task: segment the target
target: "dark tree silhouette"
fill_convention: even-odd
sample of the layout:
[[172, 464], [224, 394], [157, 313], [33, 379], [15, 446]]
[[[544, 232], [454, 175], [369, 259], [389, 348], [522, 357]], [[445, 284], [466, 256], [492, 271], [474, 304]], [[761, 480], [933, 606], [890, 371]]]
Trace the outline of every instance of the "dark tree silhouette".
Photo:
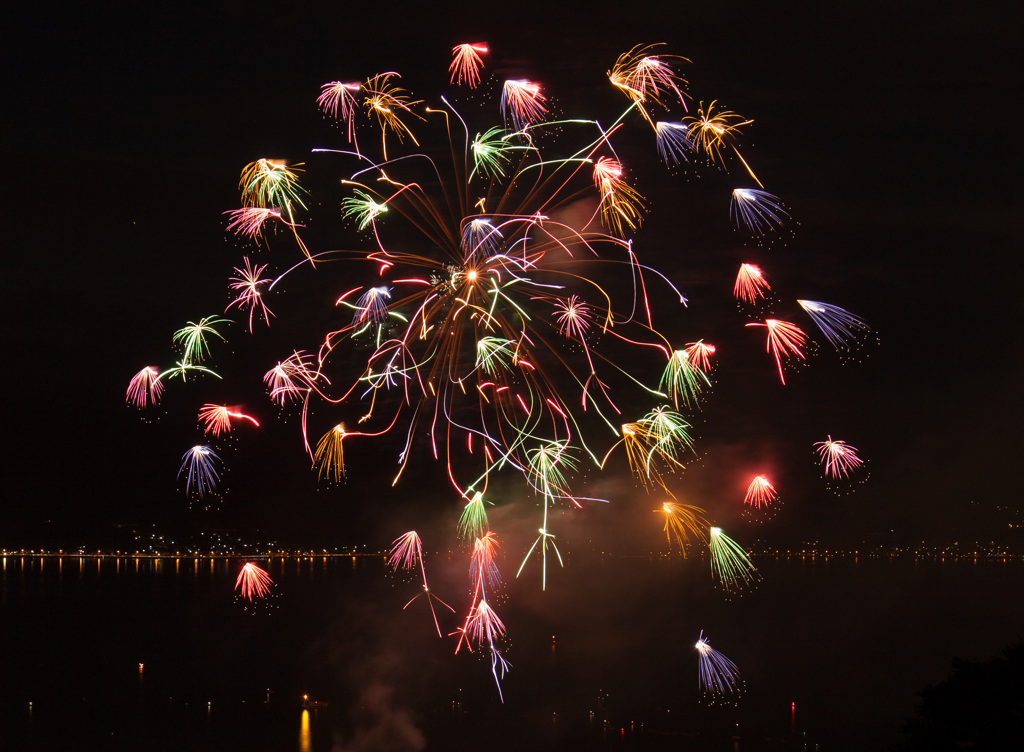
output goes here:
[[916, 716], [908, 721], [904, 727], [905, 739], [895, 747], [895, 752], [936, 752], [972, 750], [976, 752], [1024, 750], [1024, 639], [1004, 650], [1002, 655], [985, 662], [955, 660], [949, 677], [936, 686], [928, 686], [919, 694], [922, 701]]

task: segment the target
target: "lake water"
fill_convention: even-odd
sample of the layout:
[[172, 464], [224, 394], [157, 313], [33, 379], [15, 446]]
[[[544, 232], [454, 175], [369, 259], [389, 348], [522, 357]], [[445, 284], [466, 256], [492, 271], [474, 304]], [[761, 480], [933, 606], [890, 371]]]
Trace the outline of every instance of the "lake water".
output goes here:
[[[705, 562], [646, 558], [571, 558], [541, 593], [537, 576], [509, 582], [493, 603], [508, 628], [505, 652], [512, 665], [500, 703], [486, 658], [476, 653], [453, 655], [455, 638], [438, 638], [423, 598], [402, 609], [418, 588], [415, 578], [389, 576], [380, 557], [273, 559], [268, 568], [276, 584], [273, 598], [251, 609], [231, 591], [241, 560], [40, 558], [7, 556], [0, 572], [0, 748], [24, 750], [364, 750], [682, 749], [691, 750], [883, 749], [896, 741], [923, 685], [943, 680], [953, 658], [987, 659], [1024, 635], [1024, 561], [840, 558], [756, 559], [763, 580], [753, 592], [731, 600], [712, 586]], [[741, 669], [746, 689], [735, 704], [707, 705], [698, 689], [694, 643], [701, 631]], [[432, 589], [462, 613], [470, 601], [463, 557], [428, 557]], [[460, 619], [442, 608], [437, 615], [446, 634], [458, 627]], [[329, 706], [303, 711], [303, 694]]]

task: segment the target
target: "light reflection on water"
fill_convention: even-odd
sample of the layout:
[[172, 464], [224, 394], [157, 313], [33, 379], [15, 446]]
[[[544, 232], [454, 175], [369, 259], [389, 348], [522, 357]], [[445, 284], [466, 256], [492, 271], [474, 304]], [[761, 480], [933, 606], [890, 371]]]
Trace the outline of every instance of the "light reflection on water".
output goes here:
[[[1012, 599], [1024, 583], [1024, 562], [802, 557], [754, 560], [766, 579], [756, 591], [729, 601], [706, 584], [707, 562], [639, 558], [572, 561], [543, 595], [528, 583], [509, 581], [501, 614], [510, 628], [513, 671], [506, 686], [510, 707], [491, 706], [487, 671], [473, 660], [451, 657], [448, 644], [429, 635], [428, 615], [402, 609], [412, 582], [386, 575], [381, 557], [215, 558], [75, 557], [80, 565], [65, 576], [62, 558], [19, 557], [17, 568], [2, 561], [0, 625], [32, 658], [6, 668], [0, 713], [21, 713], [17, 718], [0, 717], [0, 747], [21, 748], [22, 732], [54, 734], [76, 722], [94, 723], [96, 695], [116, 699], [118, 733], [141, 723], [140, 743], [178, 726], [204, 742], [194, 748], [245, 749], [321, 752], [331, 748], [336, 727], [346, 728], [363, 687], [349, 673], [349, 664], [386, 657], [388, 683], [399, 685], [413, 674], [411, 696], [428, 740], [483, 711], [516, 718], [536, 716], [551, 733], [571, 734], [575, 720], [601, 737], [608, 728], [608, 746], [639, 748], [640, 728], [659, 727], [678, 715], [683, 728], [698, 714], [689, 654], [690, 632], [707, 627], [719, 648], [740, 664], [749, 689], [740, 707], [742, 728], [788, 733], [795, 700], [803, 722], [819, 730], [830, 749], [881, 748], [892, 742], [923, 684], [943, 679], [953, 656], [987, 659], [1024, 629], [1024, 605]], [[278, 610], [243, 615], [232, 588], [240, 565], [250, 559], [268, 570], [277, 585]], [[431, 588], [461, 598], [463, 563], [439, 557], [431, 566]], [[308, 683], [314, 699], [332, 701], [327, 712], [311, 713], [299, 707]], [[331, 650], [309, 655], [329, 634], [345, 658], [332, 666]], [[600, 709], [585, 705], [600, 687], [612, 697]], [[828, 737], [830, 721], [841, 729], [857, 728], [849, 740]], [[246, 736], [232, 730], [244, 723], [256, 730]], [[452, 683], [476, 682], [467, 695]], [[669, 699], [640, 702], [656, 690]], [[779, 640], [798, 649], [778, 651]], [[344, 632], [351, 623], [364, 631]], [[759, 747], [745, 740], [745, 752]]]
[[299, 752], [311, 752], [312, 748], [310, 721], [310, 714], [308, 710], [302, 710], [301, 723], [299, 738]]

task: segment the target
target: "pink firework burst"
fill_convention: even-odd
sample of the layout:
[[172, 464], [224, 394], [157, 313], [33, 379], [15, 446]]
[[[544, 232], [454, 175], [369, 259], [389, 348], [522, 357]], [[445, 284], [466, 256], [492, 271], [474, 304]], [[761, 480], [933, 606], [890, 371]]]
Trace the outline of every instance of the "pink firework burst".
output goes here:
[[476, 538], [471, 556], [470, 571], [470, 576], [476, 591], [483, 592], [484, 583], [493, 588], [500, 584], [500, 575], [496, 560], [500, 547], [497, 538], [493, 532], [489, 531], [485, 535]]
[[243, 565], [236, 582], [235, 589], [241, 589], [241, 596], [251, 601], [256, 597], [266, 597], [270, 592], [270, 587], [273, 583], [267, 572], [250, 562]]
[[280, 362], [264, 375], [264, 383], [270, 388], [270, 398], [283, 407], [290, 400], [299, 399], [313, 389], [314, 382], [320, 375], [312, 366], [312, 359], [302, 351], [296, 351], [286, 359]]
[[589, 307], [577, 297], [573, 295], [566, 300], [560, 300], [556, 303], [557, 311], [553, 314], [559, 324], [559, 331], [563, 336], [572, 337], [582, 340], [585, 332], [590, 326], [590, 315]]
[[542, 120], [547, 111], [543, 104], [546, 99], [539, 84], [524, 80], [507, 80], [503, 87], [500, 106], [503, 117], [511, 117], [516, 131], [523, 130], [530, 125]]
[[150, 403], [158, 403], [163, 387], [159, 380], [159, 371], [154, 367], [145, 367], [131, 379], [127, 391], [126, 400], [138, 408], [144, 408]]
[[345, 122], [346, 126], [348, 141], [358, 147], [356, 143], [354, 118], [358, 105], [355, 95], [361, 88], [361, 84], [357, 82], [345, 82], [335, 81], [322, 85], [317, 102], [323, 111], [334, 118]]
[[269, 220], [282, 218], [279, 209], [273, 208], [251, 207], [246, 207], [239, 209], [225, 212], [230, 217], [227, 229], [238, 235], [242, 235], [254, 239], [261, 235], [265, 223]]
[[244, 257], [244, 269], [235, 268], [234, 270], [239, 276], [229, 278], [229, 288], [238, 291], [236, 298], [227, 305], [225, 312], [236, 305], [241, 310], [249, 309], [249, 324], [250, 334], [253, 330], [253, 317], [258, 310], [265, 322], [269, 325], [269, 317], [274, 315], [263, 301], [260, 290], [260, 286], [270, 284], [271, 280], [267, 278], [261, 279], [260, 274], [266, 269], [267, 265], [258, 266], [254, 269], [248, 257]]
[[395, 572], [399, 569], [413, 570], [418, 560], [423, 580], [423, 590], [406, 603], [402, 610], [404, 610], [422, 595], [426, 595], [431, 611], [437, 632], [439, 637], [443, 637], [437, 618], [433, 603], [434, 599], [454, 613], [454, 609], [432, 593], [429, 589], [423, 560], [421, 539], [415, 531], [410, 531], [397, 538], [393, 543], [388, 559], [388, 564]]
[[864, 464], [863, 460], [859, 458], [857, 449], [840, 440], [832, 440], [830, 434], [827, 440], [815, 443], [814, 447], [818, 454], [826, 474], [832, 478], [847, 477], [858, 468]]

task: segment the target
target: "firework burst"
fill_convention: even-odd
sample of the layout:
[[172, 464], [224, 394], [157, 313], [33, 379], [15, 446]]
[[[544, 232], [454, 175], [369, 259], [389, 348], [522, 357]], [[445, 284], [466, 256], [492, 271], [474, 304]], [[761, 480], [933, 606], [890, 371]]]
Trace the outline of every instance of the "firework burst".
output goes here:
[[706, 108], [701, 101], [697, 116], [685, 119], [684, 122], [690, 129], [695, 150], [704, 152], [712, 162], [723, 164], [722, 149], [731, 148], [752, 177], [762, 189], [764, 188], [736, 147], [734, 141], [738, 136], [741, 128], [752, 123], [752, 120], [745, 120], [735, 113], [722, 110], [715, 112], [716, 101], [712, 101]]
[[755, 304], [758, 297], [765, 299], [764, 291], [771, 291], [770, 287], [759, 267], [744, 263], [740, 267], [734, 286], [733, 294], [738, 299], [750, 304]]
[[675, 502], [664, 502], [661, 510], [666, 514], [664, 530], [670, 546], [674, 538], [682, 554], [686, 556], [686, 546], [691, 535], [699, 541], [706, 544], [708, 540], [707, 531], [709, 527], [704, 510], [695, 506], [682, 504]]
[[144, 368], [130, 380], [126, 395], [126, 400], [137, 408], [144, 408], [149, 404], [156, 404], [159, 400], [164, 386], [160, 382], [158, 369], [152, 366]]
[[736, 188], [733, 192], [730, 207], [730, 216], [733, 217], [738, 226], [744, 226], [753, 233], [763, 234], [771, 229], [780, 227], [788, 214], [782, 207], [777, 197], [765, 191], [760, 190]]
[[[546, 84], [525, 80], [481, 81], [485, 45], [456, 45], [449, 70], [451, 83], [480, 91], [425, 104], [403, 89], [397, 72], [382, 72], [358, 84], [335, 81], [323, 85], [316, 105], [348, 132], [338, 149], [315, 149], [334, 170], [340, 196], [313, 201], [300, 182], [302, 163], [258, 158], [241, 170], [241, 208], [229, 212], [228, 230], [261, 246], [279, 224], [293, 233], [303, 254], [272, 280], [246, 257], [230, 280], [233, 308], [269, 323], [264, 297], [290, 286], [309, 291], [309, 307], [326, 302], [303, 319], [303, 338], [265, 362], [278, 363], [263, 375], [270, 399], [284, 411], [302, 412], [298, 432], [318, 478], [340, 483], [345, 476], [343, 444], [348, 438], [392, 436], [397, 456], [392, 484], [398, 484], [409, 464], [433, 457], [460, 505], [456, 534], [469, 546], [472, 597], [456, 645], [488, 653], [497, 687], [509, 666], [498, 647], [506, 629], [495, 610], [499, 548], [485, 507], [497, 499], [496, 473], [517, 473], [535, 493], [540, 527], [516, 574], [539, 559], [545, 590], [549, 553], [562, 563], [553, 528], [556, 508], [577, 509], [594, 500], [574, 493], [569, 480], [605, 463], [619, 444], [644, 488], [664, 490], [665, 533], [671, 545], [708, 544], [713, 576], [729, 593], [752, 584], [758, 577], [743, 549], [709, 524], [704, 510], [677, 502], [668, 482], [694, 444], [688, 414], [707, 397], [715, 348], [702, 340], [674, 346], [658, 327], [682, 325], [668, 301], [688, 301], [668, 277], [644, 262], [643, 237], [628, 241], [653, 204], [639, 195], [645, 160], [631, 161], [628, 171], [615, 147], [630, 121], [654, 129], [659, 158], [671, 167], [702, 154], [694, 168], [743, 158], [736, 146], [749, 121], [711, 104], [686, 117], [673, 111], [654, 122], [655, 108], [686, 106], [685, 83], [676, 71], [680, 59], [641, 44], [618, 58], [607, 77], [628, 100], [618, 118], [559, 117]], [[162, 379], [217, 374], [205, 365], [224, 319], [209, 317], [175, 332], [174, 344], [185, 352], [174, 367], [161, 373], [149, 368], [131, 381], [127, 400], [141, 406], [157, 400]], [[775, 196], [755, 189], [736, 189], [732, 216], [756, 233], [777, 226], [787, 215]], [[182, 458], [187, 490], [202, 495], [215, 488], [220, 460], [209, 446], [196, 446]], [[442, 633], [425, 572], [422, 541], [414, 531], [395, 539], [389, 561], [395, 569], [420, 570], [436, 630]], [[768, 349], [777, 362], [804, 358], [805, 334], [789, 322], [767, 319]], [[349, 232], [314, 254], [307, 249], [298, 230], [327, 211]], [[735, 295], [744, 303], [760, 303], [770, 288], [756, 267], [745, 263], [736, 282]], [[209, 400], [200, 418], [217, 437], [248, 415]], [[354, 138], [358, 110], [380, 131], [380, 141], [359, 147]], [[832, 335], [858, 330], [855, 323], [814, 303], [809, 315], [832, 313]], [[770, 482], [749, 505], [766, 505]]]
[[740, 688], [740, 675], [737, 666], [725, 656], [712, 648], [701, 632], [700, 637], [695, 645], [699, 658], [699, 685], [704, 692], [719, 695], [738, 692]]
[[515, 130], [524, 131], [528, 126], [540, 122], [544, 117], [547, 111], [543, 103], [546, 99], [539, 84], [524, 80], [507, 80], [504, 85], [501, 98], [501, 113], [504, 118], [511, 118]]
[[223, 405], [205, 404], [199, 412], [199, 420], [204, 423], [204, 432], [212, 432], [215, 437], [219, 437], [223, 433], [231, 432], [231, 419], [246, 420], [259, 428], [259, 423], [252, 417], [242, 413], [236, 408], [231, 408]]
[[721, 528], [711, 526], [708, 537], [712, 577], [717, 578], [726, 592], [732, 593], [754, 585], [759, 577], [756, 570], [744, 549], [731, 539], [725, 535]]
[[748, 323], [746, 327], [765, 327], [768, 333], [766, 350], [771, 353], [776, 361], [781, 382], [785, 385], [782, 363], [782, 358], [796, 357], [805, 360], [802, 348], [806, 342], [806, 336], [803, 331], [791, 323], [774, 319], [768, 319], [763, 323]]
[[235, 589], [240, 591], [241, 596], [251, 601], [255, 598], [263, 598], [270, 594], [270, 587], [273, 583], [267, 572], [251, 562], [244, 564], [236, 580]]
[[487, 45], [482, 43], [472, 44], [459, 44], [453, 48], [453, 60], [449, 68], [451, 75], [451, 83], [460, 85], [464, 83], [472, 89], [480, 84], [480, 71], [484, 65], [481, 56], [488, 53]]
[[774, 487], [766, 476], [760, 475], [754, 478], [749, 485], [744, 499], [744, 503], [758, 509], [771, 503], [778, 501], [778, 496]]
[[269, 317], [274, 315], [264, 303], [260, 289], [261, 285], [271, 284], [271, 279], [261, 279], [260, 275], [268, 266], [264, 265], [253, 268], [248, 257], [244, 257], [244, 269], [235, 268], [234, 270], [239, 276], [229, 278], [229, 288], [237, 292], [237, 297], [226, 307], [225, 312], [236, 305], [241, 310], [249, 309], [249, 329], [252, 334], [254, 316], [258, 311], [265, 322], [269, 325]]
[[362, 87], [359, 82], [345, 82], [335, 81], [323, 85], [317, 103], [325, 113], [336, 119], [345, 123], [348, 141], [358, 150], [355, 129], [355, 117], [358, 107], [356, 95]]
[[217, 466], [220, 462], [220, 458], [209, 446], [197, 445], [188, 450], [183, 456], [183, 460], [178, 476], [180, 477], [182, 473], [186, 473], [186, 493], [193, 491], [202, 497], [210, 493], [215, 489], [219, 479]]
[[411, 531], [401, 536], [394, 541], [388, 558], [388, 563], [395, 572], [399, 569], [412, 570], [418, 564], [421, 572], [423, 583], [423, 590], [406, 603], [402, 610], [406, 609], [421, 595], [426, 596], [439, 638], [443, 638], [434, 606], [434, 600], [455, 613], [453, 608], [431, 592], [428, 585], [421, 540], [416, 531]]
[[831, 344], [838, 350], [849, 350], [852, 343], [861, 335], [870, 331], [870, 327], [858, 317], [836, 306], [820, 302], [805, 300], [797, 300], [798, 304], [809, 315]]
[[851, 473], [863, 465], [864, 461], [858, 456], [858, 450], [844, 441], [831, 439], [830, 434], [826, 441], [814, 443], [814, 447], [818, 454], [826, 475], [834, 479], [849, 477]]

